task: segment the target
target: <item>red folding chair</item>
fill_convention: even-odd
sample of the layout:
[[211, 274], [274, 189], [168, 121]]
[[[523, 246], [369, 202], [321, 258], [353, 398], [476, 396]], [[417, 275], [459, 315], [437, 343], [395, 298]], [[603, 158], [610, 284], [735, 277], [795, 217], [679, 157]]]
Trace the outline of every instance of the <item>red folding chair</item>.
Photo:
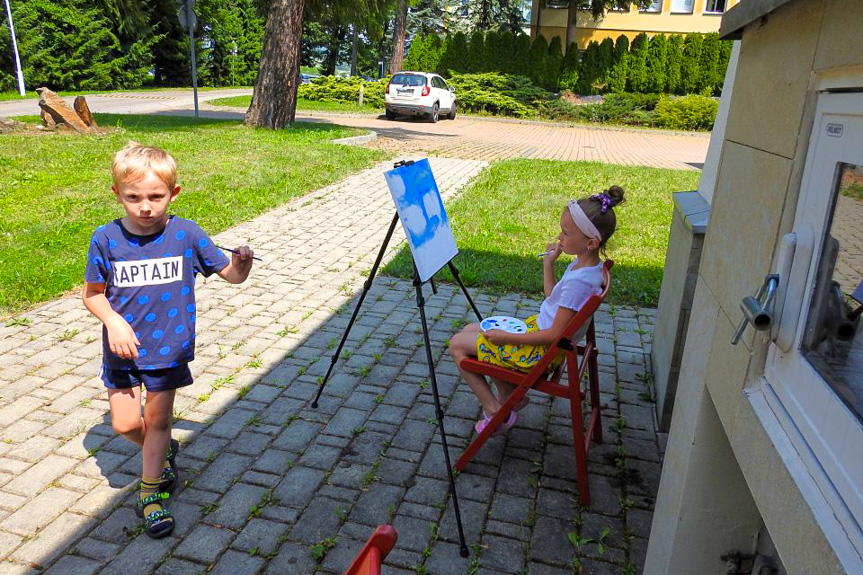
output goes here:
[[[602, 444], [598, 366], [593, 315], [608, 294], [611, 282], [610, 271], [614, 261], [606, 260], [603, 267], [603, 290], [601, 294], [591, 296], [566, 327], [559, 340], [550, 346], [537, 365], [528, 373], [502, 367], [472, 359], [463, 360], [460, 367], [465, 370], [516, 385], [516, 389], [495, 415], [481, 433], [476, 436], [455, 464], [455, 468], [461, 471], [489, 438], [494, 430], [508, 418], [512, 410], [531, 388], [554, 396], [568, 399], [570, 403], [575, 458], [580, 500], [583, 505], [589, 506], [590, 500], [587, 466], [587, 454], [592, 440]], [[590, 414], [585, 431], [583, 418], [582, 405], [588, 393], [580, 384], [586, 371], [588, 376]], [[559, 354], [563, 354], [566, 360], [549, 375], [549, 367]], [[568, 378], [568, 386], [560, 382], [565, 368]], [[582, 337], [586, 338], [584, 344], [578, 344]]]
[[394, 547], [399, 536], [396, 531], [391, 525], [383, 524], [378, 526], [351, 564], [344, 575], [381, 575], [381, 564]]

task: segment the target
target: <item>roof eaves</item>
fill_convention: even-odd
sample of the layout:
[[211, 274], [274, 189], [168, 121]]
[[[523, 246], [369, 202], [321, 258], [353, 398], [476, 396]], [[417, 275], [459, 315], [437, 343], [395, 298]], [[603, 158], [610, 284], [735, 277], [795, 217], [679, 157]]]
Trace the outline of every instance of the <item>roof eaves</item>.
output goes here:
[[719, 32], [720, 38], [726, 40], [734, 40], [741, 39], [743, 34], [743, 29], [750, 24], [776, 10], [792, 0], [744, 0], [739, 3], [730, 9], [723, 15]]

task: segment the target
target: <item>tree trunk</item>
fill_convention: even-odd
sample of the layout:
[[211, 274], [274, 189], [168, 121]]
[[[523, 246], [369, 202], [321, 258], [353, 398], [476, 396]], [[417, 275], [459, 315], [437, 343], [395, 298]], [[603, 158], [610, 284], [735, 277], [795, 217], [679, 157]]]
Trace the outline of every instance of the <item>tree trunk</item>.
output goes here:
[[346, 36], [346, 31], [345, 27], [337, 25], [333, 30], [332, 39], [328, 46], [328, 53], [326, 58], [324, 61], [324, 67], [323, 74], [330, 76], [335, 75], [337, 65], [341, 48]]
[[358, 31], [358, 27], [355, 23], [352, 27], [353, 40], [352, 41], [351, 65], [350, 76], [357, 76], [358, 52], [359, 36]]
[[568, 9], [566, 37], [566, 43], [564, 47], [564, 53], [568, 50], [571, 44], [576, 38], [576, 23], [578, 7], [578, 3], [574, 1], [570, 1]]
[[402, 71], [405, 48], [405, 41], [407, 10], [407, 0], [400, 0], [397, 11], [396, 16], [393, 33], [393, 49], [390, 67], [390, 73], [395, 74]]
[[270, 5], [265, 31], [258, 75], [256, 80], [251, 104], [245, 116], [245, 123], [253, 126], [280, 129], [292, 123], [295, 117], [303, 20], [303, 12], [305, 0], [273, 0]]

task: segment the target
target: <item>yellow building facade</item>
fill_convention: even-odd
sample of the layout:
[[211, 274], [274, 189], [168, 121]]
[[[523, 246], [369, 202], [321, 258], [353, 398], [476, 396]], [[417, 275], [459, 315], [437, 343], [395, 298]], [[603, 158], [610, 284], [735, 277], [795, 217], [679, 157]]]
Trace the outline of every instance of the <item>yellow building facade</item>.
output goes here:
[[[642, 32], [652, 36], [658, 33], [672, 34], [703, 33], [718, 32], [722, 16], [725, 11], [738, 4], [742, 0], [657, 0], [650, 6], [641, 10], [633, 4], [624, 9], [609, 11], [604, 16], [594, 20], [590, 12], [579, 10], [570, 32], [570, 38], [577, 42], [578, 49], [584, 50], [591, 41], [600, 42], [606, 38], [614, 39], [623, 34], [632, 39]], [[545, 8], [540, 8], [541, 0], [533, 0], [531, 15], [531, 36], [543, 35], [549, 42], [555, 36], [559, 36], [563, 44], [567, 46], [568, 2], [548, 0]]]

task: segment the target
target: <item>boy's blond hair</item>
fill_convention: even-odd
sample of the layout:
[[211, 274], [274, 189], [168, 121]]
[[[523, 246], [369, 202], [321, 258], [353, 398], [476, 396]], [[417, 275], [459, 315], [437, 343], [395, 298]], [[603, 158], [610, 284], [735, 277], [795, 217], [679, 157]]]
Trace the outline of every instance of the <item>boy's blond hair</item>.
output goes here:
[[131, 140], [127, 145], [115, 154], [112, 166], [112, 174], [114, 185], [118, 187], [122, 184], [136, 182], [146, 177], [149, 173], [153, 173], [160, 179], [172, 190], [176, 187], [177, 177], [177, 169], [175, 161], [170, 154], [159, 148], [150, 146], [145, 146]]

